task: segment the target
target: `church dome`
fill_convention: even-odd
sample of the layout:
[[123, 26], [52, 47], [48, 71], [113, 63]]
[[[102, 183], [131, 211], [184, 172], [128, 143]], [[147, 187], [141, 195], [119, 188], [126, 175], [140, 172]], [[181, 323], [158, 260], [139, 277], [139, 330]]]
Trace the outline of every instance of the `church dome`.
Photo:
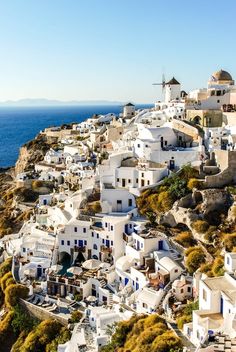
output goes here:
[[218, 71], [212, 74], [212, 76], [211, 80], [222, 81], [232, 81], [232, 77], [227, 71], [221, 70], [219, 71]]

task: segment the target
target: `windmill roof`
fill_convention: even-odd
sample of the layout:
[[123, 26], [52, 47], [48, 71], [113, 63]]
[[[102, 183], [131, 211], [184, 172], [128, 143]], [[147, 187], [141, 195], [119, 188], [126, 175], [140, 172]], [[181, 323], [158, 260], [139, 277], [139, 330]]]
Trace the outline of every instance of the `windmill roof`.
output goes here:
[[173, 77], [170, 81], [166, 82], [166, 84], [177, 85], [181, 84], [174, 78], [176, 77]]

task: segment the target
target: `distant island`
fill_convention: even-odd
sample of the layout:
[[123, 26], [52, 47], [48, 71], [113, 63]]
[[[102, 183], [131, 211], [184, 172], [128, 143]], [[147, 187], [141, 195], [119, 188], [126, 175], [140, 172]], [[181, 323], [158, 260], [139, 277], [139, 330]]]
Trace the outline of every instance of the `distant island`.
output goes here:
[[78, 101], [74, 100], [68, 101], [53, 100], [47, 99], [21, 99], [19, 100], [9, 100], [1, 102], [0, 103], [0, 107], [28, 107], [49, 106], [68, 106], [89, 105], [124, 105], [124, 102], [117, 101], [99, 100], [84, 100]]

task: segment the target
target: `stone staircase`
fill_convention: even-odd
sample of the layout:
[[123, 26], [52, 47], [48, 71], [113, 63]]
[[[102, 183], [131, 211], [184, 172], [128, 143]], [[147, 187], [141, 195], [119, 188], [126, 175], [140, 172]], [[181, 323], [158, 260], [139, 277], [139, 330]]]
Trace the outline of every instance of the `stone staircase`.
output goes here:
[[99, 279], [100, 285], [102, 288], [105, 288], [107, 284], [105, 280], [106, 279], [101, 279], [100, 281]]
[[114, 303], [113, 298], [113, 293], [109, 292], [109, 305], [112, 305]]

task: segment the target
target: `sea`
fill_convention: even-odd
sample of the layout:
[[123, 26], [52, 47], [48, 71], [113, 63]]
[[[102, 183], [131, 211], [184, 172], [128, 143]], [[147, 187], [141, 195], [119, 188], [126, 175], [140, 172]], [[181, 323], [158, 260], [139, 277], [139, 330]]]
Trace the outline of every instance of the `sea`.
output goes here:
[[[59, 126], [65, 123], [81, 122], [95, 114], [102, 114], [113, 113], [117, 115], [122, 112], [122, 106], [118, 105], [107, 105], [101, 106], [90, 105], [86, 106], [62, 106], [54, 107], [56, 106], [44, 107], [0, 107], [0, 168], [5, 168], [14, 166], [19, 154], [19, 150], [22, 145], [33, 138], [42, 130], [47, 127], [54, 126]], [[152, 107], [154, 105], [137, 105], [136, 108], [139, 109]]]

